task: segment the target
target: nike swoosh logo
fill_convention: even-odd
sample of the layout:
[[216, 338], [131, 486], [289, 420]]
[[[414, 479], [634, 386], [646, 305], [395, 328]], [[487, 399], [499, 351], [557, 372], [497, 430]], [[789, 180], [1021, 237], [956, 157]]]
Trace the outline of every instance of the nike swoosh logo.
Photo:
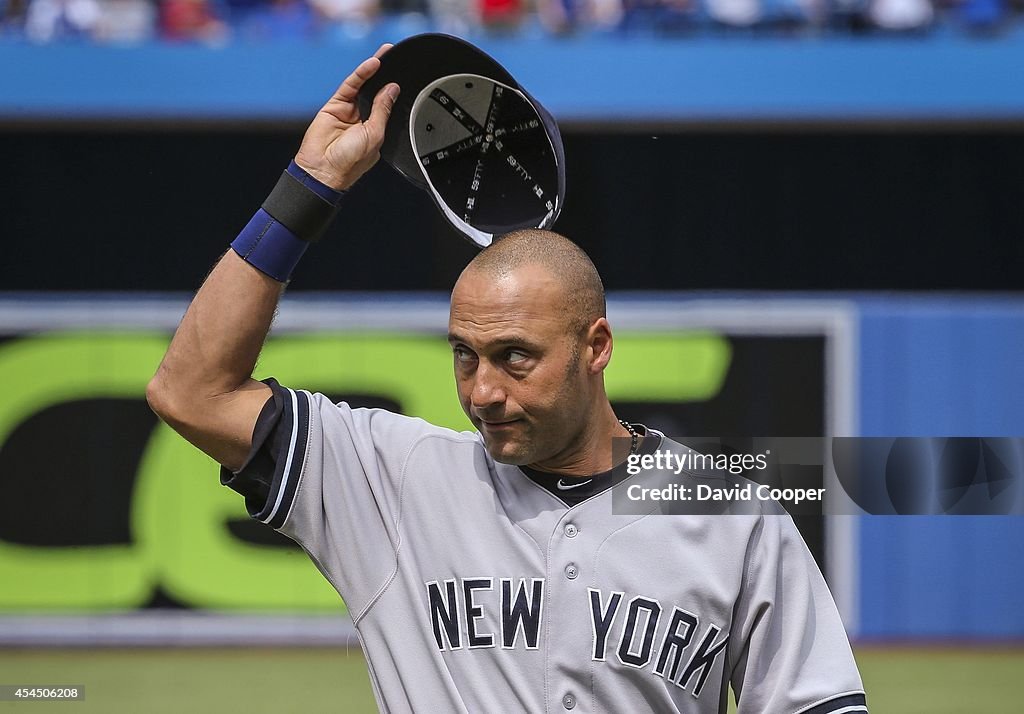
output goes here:
[[556, 484], [557, 489], [563, 491], [571, 490], [585, 485], [591, 482], [592, 479], [570, 485], [565, 485], [560, 478]]

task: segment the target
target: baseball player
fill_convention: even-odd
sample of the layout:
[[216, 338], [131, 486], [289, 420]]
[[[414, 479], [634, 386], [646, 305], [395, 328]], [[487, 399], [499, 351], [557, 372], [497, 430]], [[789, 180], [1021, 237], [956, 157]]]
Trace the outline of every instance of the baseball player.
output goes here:
[[617, 420], [602, 381], [613, 345], [600, 278], [584, 252], [562, 236], [539, 230], [516, 231], [483, 250], [463, 272], [452, 292], [449, 332], [458, 397], [476, 432], [456, 432], [388, 411], [332, 403], [322, 395], [250, 377], [288, 276], [306, 245], [333, 216], [343, 192], [375, 163], [398, 87], [391, 83], [378, 91], [368, 120], [361, 122], [354, 103], [359, 87], [376, 72], [385, 46], [350, 75], [314, 119], [283, 179], [199, 289], [148, 389], [149, 403], [168, 424], [223, 465], [222, 482], [244, 495], [249, 514], [297, 541], [346, 602], [365, 652], [377, 703], [386, 712], [650, 712], [725, 713], [731, 685], [741, 714], [847, 714], [867, 712], [864, 692], [850, 646], [828, 588], [790, 518], [769, 502], [732, 516], [616, 515], [611, 495], [633, 479], [612, 454], [613, 437], [627, 438], [631, 455], [686, 451], [652, 428]]

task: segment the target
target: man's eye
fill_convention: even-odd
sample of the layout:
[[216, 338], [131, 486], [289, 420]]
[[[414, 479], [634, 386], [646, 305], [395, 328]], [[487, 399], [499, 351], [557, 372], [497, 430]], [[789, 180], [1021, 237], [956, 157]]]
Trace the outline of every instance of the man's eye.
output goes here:
[[509, 350], [507, 357], [507, 361], [514, 364], [520, 362], [524, 361], [529, 358], [524, 352], [516, 350]]
[[454, 347], [453, 352], [456, 360], [463, 362], [467, 362], [473, 359], [473, 353], [463, 347]]

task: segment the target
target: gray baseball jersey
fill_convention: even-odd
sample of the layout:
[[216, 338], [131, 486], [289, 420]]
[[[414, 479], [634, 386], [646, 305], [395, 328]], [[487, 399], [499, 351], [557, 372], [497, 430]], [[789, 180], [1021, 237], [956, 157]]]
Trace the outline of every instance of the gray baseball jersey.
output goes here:
[[[609, 488], [571, 507], [514, 466], [497, 463], [489, 457], [479, 434], [449, 430], [387, 411], [336, 405], [322, 395], [287, 389], [268, 379], [275, 395], [260, 417], [249, 462], [238, 473], [223, 472], [222, 481], [244, 494], [250, 514], [297, 541], [346, 602], [366, 655], [376, 699], [384, 712], [654, 712], [725, 713], [730, 683], [738, 698], [738, 714], [848, 714], [867, 711], [862, 685], [842, 623], [825, 582], [789, 516], [780, 510], [728, 516], [613, 515]], [[642, 443], [644, 452], [677, 447], [652, 429]]]

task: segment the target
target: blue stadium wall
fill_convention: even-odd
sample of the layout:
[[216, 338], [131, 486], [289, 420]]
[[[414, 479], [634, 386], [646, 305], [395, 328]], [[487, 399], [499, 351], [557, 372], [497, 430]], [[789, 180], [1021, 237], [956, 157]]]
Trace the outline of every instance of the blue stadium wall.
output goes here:
[[[594, 36], [568, 39], [475, 39], [513, 73], [561, 122], [687, 121], [856, 121], [860, 120], [979, 121], [1020, 120], [1024, 115], [1024, 89], [1017, 72], [1024, 63], [1024, 30], [984, 40], [940, 33], [929, 37], [907, 38], [710, 39], [664, 40]], [[338, 42], [257, 44], [235, 43], [219, 48], [190, 45], [151, 44], [138, 47], [94, 47], [73, 43], [38, 47], [24, 42], [0, 42], [0, 119], [50, 118], [60, 120], [107, 118], [253, 119], [302, 120], [318, 108], [348, 70], [384, 41], [396, 42], [404, 33], [385, 23], [363, 40]]]
[[[932, 298], [860, 298], [859, 382], [861, 435], [870, 436], [1022, 436], [1024, 421], [1024, 299]], [[1024, 581], [1024, 518], [1009, 516], [888, 517], [872, 516], [860, 518], [860, 638], [996, 639], [1024, 637], [1024, 609], [1021, 605]]]

